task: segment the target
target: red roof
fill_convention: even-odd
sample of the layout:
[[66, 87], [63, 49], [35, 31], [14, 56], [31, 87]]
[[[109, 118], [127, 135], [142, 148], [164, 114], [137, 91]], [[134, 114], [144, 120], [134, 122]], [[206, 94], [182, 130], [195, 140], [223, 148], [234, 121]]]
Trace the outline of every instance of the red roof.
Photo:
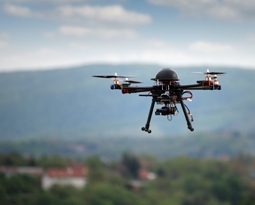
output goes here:
[[139, 178], [142, 179], [147, 179], [148, 177], [148, 171], [144, 169], [140, 169], [139, 172]]
[[78, 164], [74, 165], [65, 169], [56, 169], [58, 168], [52, 169], [48, 169], [46, 173], [49, 177], [86, 177], [88, 173], [88, 168], [83, 165], [76, 165]]

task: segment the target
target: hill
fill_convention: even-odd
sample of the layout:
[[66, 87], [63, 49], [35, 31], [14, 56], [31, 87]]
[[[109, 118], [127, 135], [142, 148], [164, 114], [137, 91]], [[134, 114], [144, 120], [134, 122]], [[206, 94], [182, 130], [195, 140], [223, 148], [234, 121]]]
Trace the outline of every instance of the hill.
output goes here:
[[0, 140], [0, 147], [1, 153], [19, 153], [25, 156], [34, 156], [38, 157], [43, 156], [53, 156], [57, 155], [62, 156], [66, 156], [79, 159], [91, 156], [98, 156], [104, 159], [111, 160], [119, 159], [122, 154], [128, 152], [140, 155], [151, 156], [163, 159], [173, 158], [177, 156], [186, 156], [198, 158], [231, 158], [240, 155], [250, 155], [255, 156], [255, 152], [254, 148], [255, 142], [254, 134], [244, 134], [236, 132], [206, 133], [196, 133], [192, 136], [164, 137], [159, 138], [141, 137], [133, 138], [135, 137], [95, 137], [85, 136], [79, 139], [43, 138], [30, 139]]
[[[152, 85], [150, 79], [163, 67], [156, 65], [132, 65], [89, 65], [66, 69], [47, 70], [43, 71], [0, 73], [0, 127], [1, 139], [48, 137], [77, 138], [85, 136], [149, 136], [139, 130], [145, 124], [150, 104], [150, 99], [138, 96], [138, 94], [126, 95], [121, 95], [119, 91], [112, 91], [108, 88], [112, 82], [109, 80], [92, 78], [91, 75], [108, 74], [113, 74], [117, 72], [122, 75], [138, 75], [137, 80], [143, 81], [145, 85]], [[159, 116], [153, 116], [151, 124], [152, 137], [183, 135], [187, 134], [194, 136], [196, 132], [235, 131], [245, 133], [254, 132], [255, 128], [253, 120], [255, 107], [255, 88], [252, 84], [255, 75], [255, 71], [238, 68], [212, 67], [211, 71], [224, 71], [228, 74], [219, 77], [222, 87], [222, 91], [193, 91], [193, 102], [186, 102], [195, 119], [193, 125], [195, 130], [192, 134], [187, 128], [182, 112], [169, 123], [165, 117]], [[181, 84], [193, 83], [205, 76], [190, 73], [194, 71], [206, 71], [207, 67], [171, 67], [178, 73]]]

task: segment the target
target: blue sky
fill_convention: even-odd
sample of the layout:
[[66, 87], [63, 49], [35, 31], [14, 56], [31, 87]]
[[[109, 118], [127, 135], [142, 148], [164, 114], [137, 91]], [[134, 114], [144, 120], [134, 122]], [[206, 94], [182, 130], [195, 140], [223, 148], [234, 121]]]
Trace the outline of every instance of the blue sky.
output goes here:
[[117, 0], [0, 0], [0, 71], [47, 69], [52, 68], [95, 63], [154, 63], [171, 66], [188, 65], [212, 65], [237, 66], [255, 68], [255, 0], [249, 0]]

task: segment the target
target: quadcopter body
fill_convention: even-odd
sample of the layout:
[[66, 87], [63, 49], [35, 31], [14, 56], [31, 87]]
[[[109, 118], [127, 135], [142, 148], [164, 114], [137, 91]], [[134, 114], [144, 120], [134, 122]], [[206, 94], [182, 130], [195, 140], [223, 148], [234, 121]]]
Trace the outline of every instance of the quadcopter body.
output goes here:
[[[141, 93], [147, 93], [138, 95], [144, 97], [151, 97], [152, 99], [150, 108], [145, 126], [140, 129], [146, 132], [151, 133], [150, 127], [150, 123], [155, 104], [161, 105], [162, 107], [156, 109], [155, 114], [156, 115], [166, 116], [169, 121], [180, 112], [179, 111], [176, 104], [180, 104], [184, 114], [187, 124], [189, 131], [195, 131], [191, 123], [194, 119], [189, 109], [184, 102], [186, 100], [191, 101], [193, 97], [191, 90], [221, 90], [221, 86], [217, 78], [217, 75], [225, 73], [221, 72], [209, 72], [209, 70], [204, 73], [199, 73], [206, 75], [205, 79], [197, 81], [195, 84], [183, 85], [179, 84], [179, 78], [176, 72], [169, 68], [164, 68], [159, 71], [154, 78], [150, 78], [155, 82], [153, 86], [130, 86], [132, 84], [142, 83], [138, 81], [129, 80], [127, 79], [134, 76], [118, 76], [115, 72], [115, 75], [98, 75], [92, 77], [107, 78], [114, 78], [113, 83], [110, 88], [114, 90], [116, 89], [122, 91], [122, 94]], [[122, 82], [117, 78], [127, 78]]]

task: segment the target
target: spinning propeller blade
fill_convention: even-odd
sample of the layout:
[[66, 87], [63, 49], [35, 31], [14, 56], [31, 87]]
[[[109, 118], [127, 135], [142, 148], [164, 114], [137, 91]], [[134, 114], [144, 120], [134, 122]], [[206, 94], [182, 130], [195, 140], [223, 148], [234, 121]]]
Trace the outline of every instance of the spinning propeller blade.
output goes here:
[[123, 82], [126, 82], [132, 84], [137, 84], [142, 83], [142, 82], [130, 80], [126, 80]]
[[111, 75], [96, 75], [92, 77], [103, 78], [115, 78], [117, 76]]
[[133, 78], [136, 76], [123, 76], [117, 75], [117, 73], [114, 74], [116, 75], [95, 75], [92, 77], [103, 78]]
[[131, 84], [137, 84], [142, 82], [138, 81], [130, 80], [127, 78], [124, 80], [119, 82], [123, 82]]
[[198, 74], [203, 74], [212, 75], [216, 75], [225, 74], [225, 72], [209, 72], [209, 70], [206, 71], [208, 72], [193, 72], [191, 73]]

